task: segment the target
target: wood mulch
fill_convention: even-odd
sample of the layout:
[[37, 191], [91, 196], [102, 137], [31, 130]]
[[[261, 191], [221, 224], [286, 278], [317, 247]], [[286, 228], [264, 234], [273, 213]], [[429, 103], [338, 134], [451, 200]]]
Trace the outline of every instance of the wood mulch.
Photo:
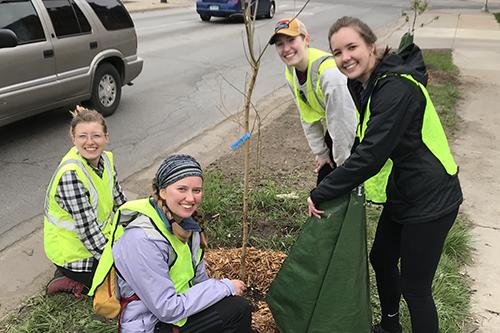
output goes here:
[[[252, 326], [255, 331], [259, 333], [279, 333], [274, 321], [271, 313], [264, 299], [270, 285], [274, 279], [282, 264], [286, 257], [285, 253], [253, 248], [248, 248], [248, 252], [246, 260], [247, 268], [247, 278], [246, 276], [247, 291], [245, 296], [251, 303], [253, 309], [252, 320]], [[239, 279], [240, 268], [241, 248], [221, 248], [207, 250], [204, 258], [208, 274], [214, 278], [219, 278]]]

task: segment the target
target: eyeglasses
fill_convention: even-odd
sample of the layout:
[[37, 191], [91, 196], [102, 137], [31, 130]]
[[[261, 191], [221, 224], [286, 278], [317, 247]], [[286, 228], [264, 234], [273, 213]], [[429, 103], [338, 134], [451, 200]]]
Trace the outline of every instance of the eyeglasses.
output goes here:
[[93, 133], [89, 135], [90, 134], [82, 134], [84, 133], [75, 135], [75, 140], [79, 142], [84, 142], [91, 139], [93, 141], [99, 141], [103, 140], [106, 136], [106, 134], [102, 133]]
[[274, 31], [275, 31], [276, 34], [279, 30], [285, 29], [290, 27], [289, 26], [290, 21], [288, 20], [281, 20], [283, 21], [279, 21], [275, 27]]

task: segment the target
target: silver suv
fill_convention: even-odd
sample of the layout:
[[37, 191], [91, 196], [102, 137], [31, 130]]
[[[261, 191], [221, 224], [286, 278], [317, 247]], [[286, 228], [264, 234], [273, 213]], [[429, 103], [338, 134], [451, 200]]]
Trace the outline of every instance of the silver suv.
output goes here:
[[143, 60], [137, 56], [137, 38], [132, 19], [120, 0], [0, 0], [0, 126], [51, 109], [70, 104], [83, 102], [107, 116], [115, 112], [120, 100], [122, 86], [131, 82], [142, 70]]

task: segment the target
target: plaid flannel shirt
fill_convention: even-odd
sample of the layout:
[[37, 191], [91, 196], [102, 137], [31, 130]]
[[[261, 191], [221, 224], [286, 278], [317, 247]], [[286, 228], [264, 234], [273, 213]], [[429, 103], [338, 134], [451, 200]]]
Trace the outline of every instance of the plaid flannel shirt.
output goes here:
[[[93, 257], [65, 264], [64, 268], [77, 272], [91, 272], [95, 261], [99, 259], [107, 241], [100, 229], [98, 224], [97, 211], [94, 210], [90, 202], [90, 194], [81, 181], [79, 180], [75, 171], [68, 171], [63, 174], [57, 187], [55, 198], [59, 205], [73, 217], [75, 224], [76, 232], [80, 240], [93, 256]], [[121, 205], [126, 202], [126, 198], [118, 182], [117, 177], [116, 169], [113, 169], [115, 182], [113, 189], [114, 207], [114, 211]], [[103, 158], [101, 157], [96, 168], [89, 164], [94, 172], [101, 178], [104, 171], [104, 165]]]

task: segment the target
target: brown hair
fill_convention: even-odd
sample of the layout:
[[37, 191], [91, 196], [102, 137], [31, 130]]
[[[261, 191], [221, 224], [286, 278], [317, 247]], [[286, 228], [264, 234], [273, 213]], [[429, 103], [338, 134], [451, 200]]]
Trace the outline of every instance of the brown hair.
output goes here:
[[[329, 30], [328, 37], [329, 44], [333, 34], [337, 33], [341, 29], [347, 27], [353, 28], [360, 36], [366, 44], [370, 45], [374, 45], [377, 41], [377, 37], [371, 28], [364, 22], [358, 18], [354, 17], [347, 16], [343, 16], [333, 23]], [[385, 56], [391, 49], [387, 46], [380, 56], [378, 56], [377, 49], [375, 48], [375, 54], [379, 60]]]
[[[173, 234], [179, 239], [185, 243], [188, 241], [192, 234], [192, 231], [187, 231], [175, 221], [174, 216], [171, 211], [166, 204], [165, 200], [160, 197], [160, 189], [157, 185], [156, 179], [154, 177], [152, 184], [153, 193], [152, 196], [155, 201], [160, 208], [165, 214], [171, 224]], [[208, 238], [205, 231], [204, 232], [203, 220], [196, 210], [191, 217], [200, 225], [202, 231], [200, 234], [200, 245], [203, 249], [208, 247]]]
[[74, 131], [76, 126], [80, 123], [87, 122], [95, 122], [100, 123], [103, 128], [104, 134], [108, 134], [107, 126], [103, 116], [95, 110], [86, 108], [79, 105], [77, 105], [73, 111], [69, 111], [72, 116], [72, 120], [70, 126], [70, 135], [74, 135]]

